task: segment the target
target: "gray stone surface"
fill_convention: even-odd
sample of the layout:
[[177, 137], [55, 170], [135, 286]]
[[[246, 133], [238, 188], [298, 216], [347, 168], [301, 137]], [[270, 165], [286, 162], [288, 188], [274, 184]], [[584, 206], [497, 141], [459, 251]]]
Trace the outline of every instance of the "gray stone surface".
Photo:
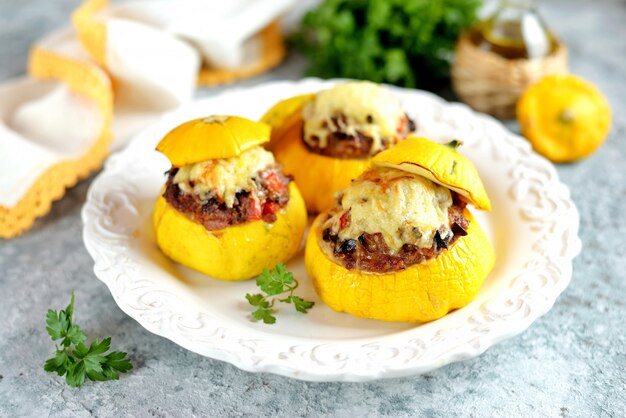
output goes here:
[[[626, 417], [626, 218], [621, 205], [626, 197], [626, 7], [625, 1], [554, 0], [541, 5], [548, 22], [570, 47], [572, 70], [597, 83], [610, 100], [614, 110], [614, 124], [610, 138], [600, 151], [582, 162], [557, 167], [561, 178], [569, 185], [581, 215], [582, 254], [575, 260], [573, 281], [552, 310], [521, 335], [494, 346], [477, 359], [450, 365], [426, 375], [364, 384], [308, 383], [266, 374], [250, 374], [225, 363], [200, 357], [144, 330], [117, 307], [106, 288], [92, 273], [92, 262], [82, 244], [80, 212], [90, 180], [82, 182], [54, 205], [53, 211], [22, 237], [0, 243], [0, 417], [33, 416], [87, 417], [152, 416], [417, 416], [529, 416]], [[81, 390], [69, 388], [58, 376], [44, 373], [42, 363], [54, 351], [43, 324], [48, 307], [61, 308], [67, 303], [71, 289], [77, 289], [76, 314], [78, 323], [92, 336], [112, 336], [114, 346], [129, 352], [136, 369], [119, 381], [85, 385]], [[69, 12], [78, 0], [0, 0], [0, 81], [23, 73], [29, 43], [66, 21]], [[301, 77], [303, 66], [298, 58], [290, 58], [286, 65], [268, 75], [246, 82], [252, 84], [269, 79]]]

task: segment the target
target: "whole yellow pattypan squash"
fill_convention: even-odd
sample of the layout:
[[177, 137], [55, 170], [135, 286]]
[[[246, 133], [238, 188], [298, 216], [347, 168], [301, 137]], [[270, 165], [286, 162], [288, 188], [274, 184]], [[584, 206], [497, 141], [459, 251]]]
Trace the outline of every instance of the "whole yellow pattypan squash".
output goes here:
[[603, 143], [609, 132], [611, 124], [611, 107], [600, 91], [592, 84], [575, 75], [552, 75], [544, 78], [524, 92], [517, 104], [517, 117], [522, 133], [530, 142], [536, 151], [554, 162], [562, 163], [575, 161], [591, 154]]
[[[297, 252], [307, 224], [306, 208], [297, 186], [284, 175], [281, 168], [273, 163], [273, 155], [257, 146], [269, 141], [270, 130], [268, 125], [233, 116], [210, 116], [182, 124], [164, 137], [157, 147], [172, 163], [168, 181], [155, 205], [153, 220], [157, 244], [166, 255], [180, 264], [221, 280], [242, 280], [258, 276], [264, 268], [272, 268], [279, 262], [285, 262]], [[268, 194], [278, 196], [276, 201], [269, 200]]]
[[[493, 247], [477, 221], [465, 207], [465, 203], [473, 204], [478, 208], [490, 210], [491, 204], [480, 179], [472, 163], [453, 149], [421, 138], [410, 138], [379, 154], [373, 159], [371, 168], [362, 177], [375, 176], [375, 170], [394, 170], [401, 177], [428, 179], [429, 188], [446, 188], [443, 194], [451, 195], [450, 190], [455, 191], [463, 202], [460, 207], [468, 226], [439, 250], [437, 255], [401, 269], [388, 268], [391, 262], [387, 260], [382, 272], [360, 269], [358, 264], [349, 266], [336, 257], [337, 253], [329, 249], [327, 236], [334, 209], [319, 215], [311, 227], [306, 243], [305, 262], [308, 273], [320, 298], [334, 310], [349, 313], [358, 317], [388, 321], [423, 322], [435, 320], [445, 315], [452, 310], [463, 307], [474, 299], [494, 265], [495, 255]], [[344, 241], [340, 248], [342, 252], [347, 243], [350, 248], [344, 251], [354, 251], [355, 246], [363, 243], [365, 262], [371, 264], [376, 257], [365, 241], [381, 234], [372, 234], [389, 219], [394, 217], [385, 202], [374, 202], [374, 208], [378, 203], [384, 213], [371, 213], [372, 220], [364, 227], [370, 234], [363, 234], [356, 240]], [[352, 206], [348, 211], [348, 222], [355, 222], [355, 212]], [[338, 193], [339, 202], [345, 198], [347, 189]], [[373, 199], [381, 195], [370, 194], [361, 200]], [[385, 186], [393, 194], [394, 182]], [[399, 218], [404, 219], [403, 209], [399, 209]], [[403, 191], [398, 195], [401, 202], [405, 195]], [[340, 222], [344, 221], [345, 214], [340, 217]], [[417, 204], [416, 200], [411, 200], [411, 205]]]

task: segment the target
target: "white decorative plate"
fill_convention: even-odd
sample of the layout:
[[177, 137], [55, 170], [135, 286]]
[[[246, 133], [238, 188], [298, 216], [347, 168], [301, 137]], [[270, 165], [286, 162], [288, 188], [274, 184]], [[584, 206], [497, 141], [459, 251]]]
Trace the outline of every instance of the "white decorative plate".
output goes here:
[[252, 322], [244, 295], [256, 289], [254, 281], [231, 283], [211, 279], [173, 263], [162, 254], [154, 243], [150, 213], [170, 164], [154, 148], [165, 133], [178, 124], [189, 119], [215, 113], [234, 114], [256, 119], [272, 104], [280, 99], [330, 86], [332, 82], [309, 79], [299, 82], [278, 82], [232, 91], [192, 103], [162, 119], [139, 135], [125, 151], [112, 157], [91, 187], [83, 211], [85, 245], [95, 261], [94, 274], [107, 285], [120, 308], [147, 329], [199, 354], [226, 361], [248, 371], [264, 371], [301, 379], [320, 381], [361, 381], [423, 373], [453, 362], [477, 356], [495, 343], [519, 333], [550, 308], [571, 279], [573, 258], [582, 248], [577, 234], [579, 218], [566, 186], [559, 182], [555, 167], [533, 152], [526, 141], [510, 133], [494, 119], [473, 112], [464, 105], [448, 103], [431, 94], [420, 91], [392, 88], [417, 124], [420, 135], [441, 141], [459, 138], [466, 143], [461, 149], [477, 166], [493, 204], [493, 213], [474, 213], [494, 244], [497, 260], [493, 270], [473, 303], [436, 321], [422, 325], [365, 320], [332, 311], [319, 300], [307, 279], [301, 252], [288, 266], [300, 281], [299, 293], [318, 302], [308, 315], [292, 312], [291, 307], [279, 308], [278, 321], [273, 325]]

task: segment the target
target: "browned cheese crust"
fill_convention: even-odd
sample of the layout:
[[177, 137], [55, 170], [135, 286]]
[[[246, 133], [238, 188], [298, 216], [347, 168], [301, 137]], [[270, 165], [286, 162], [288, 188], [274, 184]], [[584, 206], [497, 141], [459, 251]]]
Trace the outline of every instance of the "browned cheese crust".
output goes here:
[[[397, 254], [392, 254], [381, 233], [370, 234], [366, 233], [361, 234], [357, 239], [350, 239], [340, 242], [338, 236], [332, 234], [329, 228], [325, 229], [322, 234], [323, 240], [330, 246], [336, 261], [347, 268], [378, 273], [385, 273], [402, 270], [414, 265], [436, 257], [455, 244], [459, 237], [467, 235], [469, 221], [462, 215], [466, 204], [456, 193], [452, 192], [453, 203], [448, 210], [448, 220], [452, 234], [442, 237], [438, 230], [431, 248], [422, 248], [406, 243]], [[442, 226], [439, 231], [447, 230]]]

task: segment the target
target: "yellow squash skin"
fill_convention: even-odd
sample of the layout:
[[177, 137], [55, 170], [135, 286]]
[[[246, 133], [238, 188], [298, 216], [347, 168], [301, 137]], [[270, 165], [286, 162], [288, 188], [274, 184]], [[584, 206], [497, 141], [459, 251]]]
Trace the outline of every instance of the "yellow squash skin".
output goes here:
[[235, 157], [254, 147], [270, 140], [270, 126], [264, 123], [252, 121], [243, 117], [232, 116], [212, 115], [183, 123], [172, 130], [159, 142], [156, 149], [167, 157], [174, 167], [178, 167], [212, 159], [219, 159]]
[[280, 145], [274, 152], [276, 159], [283, 165], [285, 172], [292, 174], [303, 195], [309, 213], [319, 213], [331, 208], [334, 201], [334, 193], [344, 188], [350, 184], [351, 180], [357, 177], [368, 168], [370, 163], [370, 159], [338, 159], [317, 154], [309, 151], [304, 144], [301, 138], [302, 126], [303, 122], [301, 118], [292, 124], [285, 134], [286, 136]]
[[491, 211], [491, 203], [477, 171], [475, 167], [471, 161], [451, 147], [431, 141], [425, 138], [410, 137], [392, 147], [377, 154], [372, 160], [373, 165], [391, 167], [420, 175], [434, 182], [457, 192], [478, 209]]
[[306, 242], [305, 263], [307, 271], [319, 296], [332, 309], [339, 312], [346, 312], [358, 317], [388, 321], [419, 322], [431, 321], [442, 317], [452, 310], [463, 307], [473, 300], [494, 265], [495, 257], [494, 250], [488, 238], [470, 212], [466, 210], [464, 215], [470, 222], [467, 235], [458, 239], [454, 245], [434, 259], [410, 267], [402, 271], [383, 274], [361, 272], [347, 269], [329, 258], [320, 247], [322, 215], [318, 216], [312, 226]]
[[302, 110], [304, 105], [315, 98], [315, 94], [304, 94], [306, 95], [295, 96], [277, 103], [263, 115], [260, 121], [271, 126], [271, 138], [268, 144], [266, 144], [266, 148], [274, 153], [284, 147], [285, 143], [290, 141], [294, 135], [292, 135], [294, 125], [299, 125], [300, 132], [296, 135], [302, 138], [301, 132], [303, 123]]
[[208, 231], [201, 225], [191, 220], [174, 208], [161, 196], [157, 200], [153, 215], [153, 222], [157, 244], [168, 257], [181, 264], [217, 279], [231, 281], [248, 279], [259, 275], [264, 268], [273, 268], [279, 261], [285, 262], [297, 252], [307, 224], [307, 215], [303, 199], [296, 185], [292, 182], [290, 186], [290, 199], [288, 205], [277, 213], [277, 219], [273, 224], [268, 224], [261, 220], [241, 224], [215, 231]]
[[259, 121], [271, 125], [272, 131], [271, 140], [269, 146], [270, 150], [276, 147], [276, 139], [283, 137], [284, 132], [280, 132], [283, 128], [287, 127], [301, 114], [302, 108], [306, 102], [313, 100], [316, 94], [310, 93], [287, 98], [277, 103], [265, 112]]

